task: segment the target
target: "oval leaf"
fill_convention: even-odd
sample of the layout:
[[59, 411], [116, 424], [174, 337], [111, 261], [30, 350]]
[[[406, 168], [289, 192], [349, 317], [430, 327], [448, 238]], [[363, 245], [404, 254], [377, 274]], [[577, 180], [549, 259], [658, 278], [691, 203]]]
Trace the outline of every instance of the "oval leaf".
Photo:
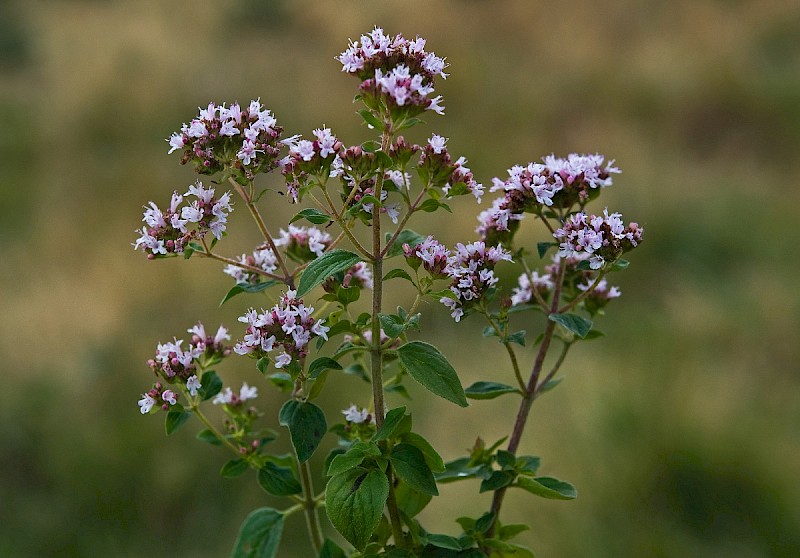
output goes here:
[[314, 224], [323, 224], [332, 220], [329, 215], [314, 208], [308, 208], [301, 211], [291, 218], [289, 224], [293, 223], [301, 219], [305, 219]]
[[342, 370], [342, 366], [335, 360], [329, 357], [322, 356], [314, 360], [309, 367], [308, 372], [308, 377], [311, 379], [316, 379], [323, 371], [328, 369], [337, 370]]
[[300, 463], [307, 461], [317, 448], [323, 436], [327, 430], [327, 423], [323, 411], [312, 403], [290, 400], [285, 403], [279, 412], [279, 421], [281, 425], [289, 428], [291, 439]]
[[282, 533], [284, 517], [281, 513], [274, 509], [265, 507], [253, 511], [246, 519], [241, 527], [233, 550], [230, 558], [274, 558], [277, 554], [278, 547]]
[[283, 467], [271, 462], [266, 462], [264, 466], [258, 472], [257, 478], [260, 486], [267, 492], [276, 496], [288, 496], [302, 492], [302, 488], [290, 467]]
[[220, 475], [225, 478], [234, 478], [240, 476], [248, 470], [249, 466], [247, 460], [239, 458], [241, 459], [234, 459], [227, 462], [223, 465], [220, 471]]
[[426, 462], [422, 452], [414, 446], [406, 443], [400, 443], [392, 449], [390, 458], [395, 474], [412, 488], [423, 493], [433, 495], [438, 495], [438, 491], [433, 474]]
[[575, 314], [566, 314], [549, 314], [548, 319], [561, 325], [579, 337], [584, 338], [592, 328], [592, 322], [584, 317]]
[[326, 511], [333, 525], [342, 536], [359, 550], [363, 550], [372, 534], [379, 525], [389, 491], [388, 479], [382, 471], [376, 470], [369, 471], [359, 467], [332, 477], [326, 488]]
[[469, 399], [484, 400], [493, 399], [504, 394], [517, 392], [518, 390], [510, 386], [499, 383], [483, 381], [479, 381], [466, 388], [465, 394]]
[[167, 414], [165, 421], [165, 430], [167, 435], [170, 435], [183, 425], [191, 416], [191, 412], [181, 411], [176, 411], [170, 410]]
[[569, 500], [577, 498], [577, 491], [574, 486], [567, 482], [551, 477], [537, 477], [533, 478], [527, 477], [519, 477], [515, 485], [529, 492], [538, 496], [551, 499]]
[[336, 249], [324, 254], [311, 262], [301, 276], [297, 291], [297, 296], [302, 297], [318, 285], [334, 274], [344, 271], [361, 261], [360, 256], [344, 250]]
[[468, 403], [462, 386], [454, 369], [443, 355], [432, 345], [418, 341], [412, 341], [402, 346], [397, 350], [400, 361], [404, 367], [414, 379], [433, 393], [462, 407], [467, 407]]
[[442, 458], [425, 438], [418, 434], [409, 432], [402, 435], [401, 441], [415, 447], [421, 451], [429, 468], [435, 473], [440, 473], [444, 472], [446, 468]]

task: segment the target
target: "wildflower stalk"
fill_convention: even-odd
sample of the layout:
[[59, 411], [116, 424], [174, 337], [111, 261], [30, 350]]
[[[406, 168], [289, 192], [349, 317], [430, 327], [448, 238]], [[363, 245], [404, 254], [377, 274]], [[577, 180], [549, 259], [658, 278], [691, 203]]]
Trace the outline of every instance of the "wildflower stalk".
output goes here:
[[[525, 387], [507, 449], [511, 454], [516, 454], [527, 422], [532, 404], [535, 398], [540, 375], [555, 331], [555, 323], [549, 319], [531, 373], [528, 383]], [[490, 511], [494, 514], [494, 523], [487, 532], [487, 537], [493, 536], [507, 488], [506, 486], [495, 491]], [[558, 309], [566, 266], [566, 259], [561, 261], [549, 313], [554, 314], [558, 313]]]
[[314, 490], [308, 461], [299, 465], [300, 475], [300, 480], [303, 491], [302, 496], [302, 505], [306, 521], [307, 527], [315, 554], [319, 554], [323, 540], [318, 511], [318, 502], [314, 496]]
[[250, 272], [265, 276], [277, 280], [282, 281], [285, 279], [279, 275], [266, 271], [258, 267], [249, 265], [245, 263], [213, 253], [210, 249], [205, 240], [206, 239], [201, 239], [205, 252], [195, 252], [196, 254], [232, 265]]

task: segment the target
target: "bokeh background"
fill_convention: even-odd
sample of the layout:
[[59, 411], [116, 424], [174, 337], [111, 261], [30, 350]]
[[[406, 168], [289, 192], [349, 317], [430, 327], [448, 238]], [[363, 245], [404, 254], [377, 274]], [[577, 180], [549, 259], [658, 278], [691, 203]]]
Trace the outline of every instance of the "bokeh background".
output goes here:
[[[255, 506], [283, 504], [260, 491], [252, 476], [227, 481], [216, 474], [227, 454], [193, 440], [194, 424], [166, 439], [161, 416], [141, 417], [135, 402], [152, 381], [146, 362], [158, 341], [178, 336], [197, 320], [234, 325], [245, 298], [217, 307], [230, 282], [215, 263], [203, 260], [150, 262], [130, 248], [146, 201], [165, 203], [173, 189], [183, 189], [196, 177], [167, 154], [166, 138], [208, 101], [263, 99], [289, 133], [306, 133], [324, 122], [349, 144], [369, 139], [351, 104], [356, 81], [341, 74], [333, 57], [376, 23], [391, 33], [418, 34], [451, 63], [451, 78], [439, 85], [448, 113], [413, 135], [420, 142], [433, 130], [450, 138], [451, 151], [466, 154], [477, 177], [486, 184], [512, 166], [552, 153], [599, 151], [615, 159], [624, 172], [604, 194], [606, 204], [646, 227], [646, 243], [631, 256], [631, 268], [616, 277], [623, 293], [599, 324], [608, 336], [576, 348], [564, 369], [567, 381], [536, 404], [522, 450], [542, 456], [544, 472], [572, 481], [581, 493], [575, 502], [545, 501], [517, 493], [509, 497], [504, 516], [534, 525], [522, 538], [543, 557], [800, 557], [800, 339], [800, 309], [797, 219], [800, 131], [800, 4], [787, 0], [616, 0], [546, 3], [478, 0], [355, 2], [224, 0], [213, 2], [95, 0], [0, 1], [0, 377], [0, 555], [4, 557], [226, 557], [242, 520]], [[502, 397], [461, 410], [414, 390], [415, 425], [454, 459], [479, 436], [491, 442], [509, 432], [516, 404]], [[463, 382], [507, 378], [500, 346], [480, 338], [477, 319], [454, 328], [444, 309], [431, 305], [422, 323], [459, 369]], [[486, 509], [489, 498], [465, 483], [448, 486], [423, 518], [432, 530], [455, 534], [453, 517]], [[417, 221], [415, 229], [436, 232], [449, 242], [471, 239], [477, 207], [467, 199], [457, 201], [454, 221]], [[271, 418], [283, 400], [243, 361], [221, 369], [230, 384], [249, 379], [261, 389], [260, 403]], [[331, 417], [351, 402], [366, 402], [367, 386], [346, 376], [330, 387], [325, 405]], [[257, 238], [244, 213], [234, 212], [231, 237], [220, 245], [230, 256], [251, 249]], [[301, 516], [288, 522], [281, 557], [311, 556]], [[273, 192], [261, 204], [276, 230], [295, 210]], [[394, 300], [408, 304], [408, 294], [395, 285]], [[527, 222], [530, 243], [544, 238]], [[261, 182], [280, 190], [279, 176]]]

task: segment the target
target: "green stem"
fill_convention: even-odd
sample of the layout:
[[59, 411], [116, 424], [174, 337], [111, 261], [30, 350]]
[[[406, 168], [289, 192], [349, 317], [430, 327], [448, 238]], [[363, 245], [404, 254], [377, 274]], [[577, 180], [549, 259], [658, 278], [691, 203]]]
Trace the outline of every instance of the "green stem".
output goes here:
[[313, 484], [310, 473], [310, 468], [307, 461], [299, 465], [301, 483], [303, 490], [303, 499], [302, 504], [311, 541], [315, 554], [319, 554], [321, 548], [323, 543], [323, 537], [317, 508], [318, 504], [314, 496], [314, 491]]
[[558, 313], [562, 313], [566, 312], [576, 306], [580, 302], [590, 295], [592, 291], [596, 288], [605, 276], [606, 272], [605, 271], [600, 273], [590, 287], [584, 291], [572, 301], [558, 310]]
[[[218, 430], [199, 409], [199, 403], [193, 401], [190, 407], [193, 413], [206, 427], [210, 431], [214, 434], [216, 438], [230, 449], [234, 453], [241, 458], [242, 454], [239, 447], [234, 444], [223, 435]], [[188, 392], [183, 395], [185, 395], [189, 398]]]
[[356, 249], [369, 260], [371, 260], [372, 256], [368, 250], [357, 240], [350, 230], [349, 223], [344, 222], [344, 207], [341, 214], [336, 209], [326, 189], [322, 189], [324, 195], [337, 222], [340, 226], [343, 232], [353, 244]]
[[258, 274], [284, 282], [284, 278], [278, 275], [266, 271], [260, 268], [241, 263], [233, 259], [222, 256], [211, 252], [203, 239], [203, 244], [206, 251], [204, 252], [195, 252], [196, 254], [232, 265], [241, 268], [250, 272]]
[[509, 342], [505, 341], [502, 341], [503, 335], [501, 331], [494, 321], [485, 310], [483, 314], [499, 338], [506, 349], [508, 354], [519, 386], [523, 395], [526, 393], [527, 387], [522, 377], [517, 358], [514, 351]]
[[427, 189], [427, 187], [421, 191], [413, 203], [409, 207], [408, 211], [398, 225], [393, 235], [386, 244], [381, 253], [383, 258], [396, 240], [403, 228], [421, 200]]

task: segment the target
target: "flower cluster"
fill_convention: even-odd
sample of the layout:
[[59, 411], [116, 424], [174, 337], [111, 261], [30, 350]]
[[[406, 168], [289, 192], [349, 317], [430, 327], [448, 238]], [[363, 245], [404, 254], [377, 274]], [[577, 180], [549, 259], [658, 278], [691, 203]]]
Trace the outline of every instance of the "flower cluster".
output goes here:
[[404, 117], [414, 116], [426, 110], [430, 110], [440, 114], [444, 114], [444, 108], [441, 104], [441, 96], [428, 98], [434, 91], [434, 78], [439, 76], [446, 80], [447, 74], [443, 73], [447, 65], [444, 59], [424, 50], [425, 40], [418, 37], [412, 42], [399, 34], [393, 37], [384, 34], [381, 28], [376, 27], [373, 31], [360, 37], [360, 41], [351, 42], [350, 47], [337, 58], [342, 64], [342, 71], [355, 75], [362, 81], [359, 89], [367, 106], [374, 109], [382, 100], [391, 110], [400, 107]]
[[[251, 255], [242, 254], [238, 261], [243, 265], [253, 268], [257, 268], [269, 273], [274, 272], [278, 266], [277, 259], [272, 249], [264, 245], [256, 248]], [[258, 283], [260, 280], [260, 274], [253, 270], [231, 264], [224, 268], [223, 272], [235, 279], [237, 283]]]
[[239, 318], [240, 322], [248, 324], [243, 340], [235, 344], [234, 351], [239, 354], [262, 357], [274, 352], [281, 351], [274, 359], [275, 368], [282, 368], [293, 362], [305, 358], [309, 341], [317, 336], [327, 340], [327, 332], [331, 329], [323, 325], [322, 320], [313, 320], [313, 307], [306, 307], [301, 299], [296, 298], [296, 291], [290, 291], [282, 296], [278, 303], [266, 312], [259, 313], [252, 309]]
[[559, 256], [568, 257], [580, 254], [589, 254], [589, 262], [591, 269], [601, 269], [607, 261], [614, 261], [623, 253], [635, 247], [641, 242], [643, 230], [633, 221], [626, 227], [621, 219], [621, 213], [609, 214], [607, 208], [601, 216], [591, 215], [587, 216], [583, 211], [569, 216], [563, 226], [555, 231], [553, 235], [560, 243]]
[[[147, 225], [140, 230], [141, 235], [133, 245], [135, 249], [140, 249], [147, 254], [150, 259], [171, 254], [182, 253], [186, 245], [192, 240], [203, 237], [209, 231], [219, 240], [226, 228], [228, 213], [233, 210], [230, 204], [230, 193], [228, 192], [216, 199], [214, 188], [204, 188], [202, 182], [196, 182], [183, 196], [174, 191], [168, 210], [162, 211], [153, 201], [145, 208], [143, 220]], [[194, 200], [183, 206], [184, 196], [194, 196]]]
[[259, 100], [252, 100], [248, 107], [243, 109], [238, 103], [232, 103], [230, 107], [210, 103], [206, 109], [200, 109], [198, 116], [189, 123], [182, 126], [180, 132], [176, 132], [167, 140], [171, 148], [169, 153], [182, 149], [181, 163], [194, 162], [197, 173], [212, 174], [227, 168], [231, 169], [250, 180], [259, 172], [268, 172], [276, 167], [281, 147], [280, 135], [283, 131], [270, 111], [264, 108]]
[[298, 140], [296, 136], [287, 140], [290, 146], [289, 155], [280, 161], [282, 168], [282, 173], [286, 179], [288, 192], [294, 203], [299, 201], [303, 192], [309, 187], [308, 176], [320, 177], [328, 174], [332, 164], [344, 147], [329, 128], [320, 128], [312, 131], [316, 139], [314, 141], [302, 139]]
[[409, 266], [416, 270], [421, 266], [433, 277], [438, 278], [447, 277], [446, 268], [448, 264], [450, 255], [450, 250], [431, 236], [428, 236], [425, 240], [412, 247], [408, 244], [403, 244], [404, 255]]
[[466, 310], [476, 303], [500, 280], [494, 275], [494, 268], [497, 263], [503, 260], [512, 262], [510, 253], [499, 246], [487, 248], [485, 243], [480, 241], [465, 245], [460, 243], [456, 245], [455, 252], [449, 259], [445, 272], [452, 280], [450, 290], [454, 297], [441, 297], [440, 301], [451, 310], [451, 315], [458, 323]]
[[227, 387], [222, 391], [213, 397], [212, 403], [217, 405], [221, 404], [234, 407], [240, 405], [246, 401], [257, 397], [257, 387], [251, 387], [245, 382], [242, 386], [238, 394], [234, 393], [230, 387]]
[[518, 279], [518, 286], [512, 290], [511, 302], [513, 306], [529, 303], [533, 296], [533, 290], [543, 293], [548, 292], [554, 288], [554, 282], [550, 273], [546, 273], [540, 276], [537, 271], [533, 271], [530, 275], [526, 273], [521, 274]]
[[158, 344], [154, 358], [147, 361], [155, 374], [172, 383], [178, 380], [185, 382], [190, 390], [189, 381], [192, 377], [196, 377], [197, 361], [206, 362], [220, 359], [230, 354], [230, 348], [223, 343], [231, 338], [227, 329], [221, 325], [213, 336], [207, 334], [202, 323], [198, 323], [187, 331], [193, 335], [186, 350], [182, 349], [183, 340], [174, 340], [170, 342]]
[[446, 147], [447, 139], [434, 133], [422, 150], [418, 167], [423, 182], [429, 182], [432, 186], [440, 187], [447, 197], [451, 197], [471, 193], [480, 204], [484, 189], [483, 185], [476, 182], [472, 173], [466, 166], [467, 161], [462, 155], [454, 163]]
[[592, 155], [570, 154], [565, 159], [551, 155], [545, 157], [543, 163], [530, 163], [526, 166], [517, 165], [508, 170], [508, 178], [504, 180], [494, 177], [491, 192], [502, 191], [503, 196], [494, 200], [492, 207], [482, 212], [478, 217], [479, 225], [476, 230], [484, 240], [490, 241], [494, 240], [507, 241], [512, 235], [524, 212], [540, 212], [544, 207], [571, 208], [576, 202], [582, 206], [599, 193], [599, 189], [613, 184], [611, 175], [621, 171], [613, 165], [613, 161], [606, 163], [604, 157], [599, 154]]
[[159, 407], [165, 411], [169, 409], [169, 407], [177, 404], [178, 394], [169, 389], [164, 389], [161, 383], [156, 383], [148, 392], [144, 393], [138, 403], [141, 414], [148, 414], [155, 407]]
[[322, 255], [326, 248], [331, 244], [333, 238], [326, 232], [315, 227], [311, 227], [288, 225], [288, 231], [280, 228], [280, 236], [274, 240], [276, 246], [285, 246], [287, 255], [296, 262], [303, 263], [314, 259]]

